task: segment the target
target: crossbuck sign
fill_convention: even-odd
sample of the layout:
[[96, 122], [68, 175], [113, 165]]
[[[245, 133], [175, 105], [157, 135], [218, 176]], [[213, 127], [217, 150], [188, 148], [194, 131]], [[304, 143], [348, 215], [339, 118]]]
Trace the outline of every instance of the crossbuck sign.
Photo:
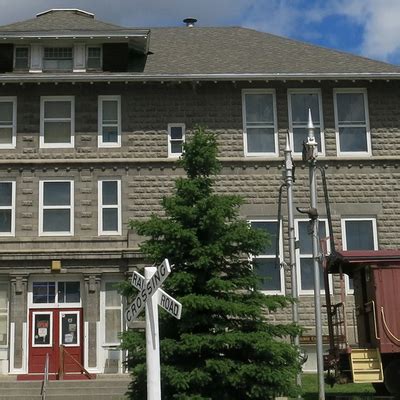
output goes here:
[[132, 327], [134, 321], [138, 316], [142, 310], [146, 307], [146, 350], [147, 372], [147, 400], [161, 400], [160, 367], [159, 344], [158, 317], [158, 310], [157, 305], [159, 305], [165, 310], [177, 319], [181, 318], [182, 305], [177, 301], [161, 289], [160, 287], [172, 270], [167, 258], [157, 267], [145, 267], [145, 277], [135, 271], [132, 276], [131, 285], [140, 291], [131, 304], [127, 308], [125, 315], [128, 326]]

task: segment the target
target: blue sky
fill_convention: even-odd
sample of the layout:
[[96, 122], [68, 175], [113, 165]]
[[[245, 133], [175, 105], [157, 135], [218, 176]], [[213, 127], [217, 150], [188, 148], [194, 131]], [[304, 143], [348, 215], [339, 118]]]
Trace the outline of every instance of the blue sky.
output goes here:
[[155, 26], [181, 26], [183, 18], [190, 16], [198, 18], [198, 26], [212, 26], [233, 25], [247, 27], [321, 45], [400, 65], [400, 0], [12, 0], [0, 0], [1, 13], [0, 24], [6, 24], [33, 17], [36, 13], [52, 8], [80, 8], [95, 13], [97, 18], [126, 26], [150, 27]]

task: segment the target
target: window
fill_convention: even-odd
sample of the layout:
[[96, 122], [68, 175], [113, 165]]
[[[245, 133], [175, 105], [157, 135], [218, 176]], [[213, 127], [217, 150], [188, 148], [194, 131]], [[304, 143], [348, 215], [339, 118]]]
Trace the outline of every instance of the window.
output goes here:
[[275, 91], [271, 90], [263, 90], [244, 90], [242, 94], [243, 113], [245, 154], [249, 156], [278, 155], [277, 131], [276, 118], [276, 110]]
[[177, 157], [181, 155], [183, 151], [183, 145], [185, 141], [185, 124], [181, 123], [175, 124], [168, 124], [168, 157]]
[[[342, 244], [343, 250], [378, 250], [376, 221], [375, 218], [347, 218], [342, 220]], [[346, 283], [349, 294], [353, 289], [353, 280], [347, 277]]]
[[0, 236], [14, 236], [15, 232], [15, 192], [16, 194], [15, 186], [15, 182], [0, 182]]
[[[277, 226], [277, 222], [270, 220], [264, 220], [262, 221], [251, 221], [250, 223], [252, 228], [261, 230], [267, 233], [270, 242], [264, 248], [261, 254], [255, 258], [255, 267], [258, 274], [264, 280], [261, 284], [261, 290], [269, 293], [270, 294], [284, 294], [284, 275], [279, 262], [276, 266], [276, 248]], [[280, 248], [278, 254], [282, 254], [282, 249]]]
[[120, 295], [116, 286], [117, 282], [107, 281], [106, 280], [103, 294], [104, 298], [104, 319], [105, 323], [104, 344], [111, 345], [120, 345], [119, 334], [122, 330], [122, 299]]
[[[297, 251], [297, 263], [299, 270], [299, 294], [314, 294], [314, 266], [312, 254], [312, 238], [309, 232], [310, 226], [309, 220], [295, 220], [296, 235], [299, 241], [299, 248]], [[327, 235], [328, 229], [326, 220], [319, 220], [319, 239], [325, 239]], [[323, 292], [325, 287], [324, 282], [324, 276], [322, 266], [320, 266], [320, 283], [321, 293]], [[326, 246], [329, 253], [329, 241]]]
[[102, 60], [101, 53], [101, 47], [88, 47], [87, 52], [87, 69], [101, 69], [101, 58]]
[[307, 139], [308, 133], [307, 124], [308, 126], [309, 110], [311, 110], [313, 125], [314, 123], [314, 134], [317, 142], [320, 155], [324, 155], [324, 139], [323, 126], [321, 93], [319, 89], [292, 89], [288, 91], [289, 128], [292, 146], [294, 153], [301, 155], [303, 147], [303, 142]]
[[99, 96], [98, 103], [98, 143], [99, 147], [119, 147], [121, 144], [121, 117], [120, 96]]
[[0, 97], [0, 149], [4, 149], [15, 148], [16, 144], [16, 114], [17, 102], [16, 97]]
[[58, 302], [61, 303], [79, 303], [80, 301], [80, 282], [78, 281], [68, 281], [64, 282], [58, 282]]
[[43, 70], [63, 70], [68, 71], [72, 70], [73, 66], [73, 51], [72, 47], [45, 47], [44, 49], [43, 66]]
[[51, 304], [55, 303], [56, 293], [56, 286], [55, 282], [33, 282], [32, 289], [32, 293], [33, 303], [37, 304], [41, 304], [45, 303], [46, 304], [50, 303]]
[[81, 303], [80, 285], [79, 281], [72, 281], [38, 281], [32, 283], [32, 303], [36, 306], [42, 304], [58, 304], [66, 307], [71, 306], [71, 304], [77, 305]]
[[25, 70], [29, 68], [29, 48], [27, 47], [15, 47], [15, 60], [14, 65], [15, 69]]
[[371, 149], [369, 125], [367, 94], [365, 89], [337, 89], [334, 91], [335, 107], [336, 135], [338, 151], [338, 155], [371, 155]]
[[44, 148], [67, 148], [74, 147], [74, 97], [67, 97], [55, 96], [53, 97], [41, 97], [40, 124], [40, 146]]
[[8, 287], [8, 282], [0, 282], [0, 347], [6, 347], [8, 343], [8, 304], [9, 300]]
[[47, 236], [56, 235], [73, 235], [73, 181], [40, 181], [39, 185], [39, 235]]
[[102, 180], [98, 182], [99, 204], [98, 214], [99, 218], [99, 235], [121, 235], [121, 180]]

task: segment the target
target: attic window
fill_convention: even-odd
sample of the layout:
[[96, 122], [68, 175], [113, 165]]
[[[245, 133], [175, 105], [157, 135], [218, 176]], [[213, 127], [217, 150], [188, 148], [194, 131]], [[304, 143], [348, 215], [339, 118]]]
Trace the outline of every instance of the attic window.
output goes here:
[[72, 47], [44, 47], [43, 70], [72, 70], [73, 64], [73, 58]]

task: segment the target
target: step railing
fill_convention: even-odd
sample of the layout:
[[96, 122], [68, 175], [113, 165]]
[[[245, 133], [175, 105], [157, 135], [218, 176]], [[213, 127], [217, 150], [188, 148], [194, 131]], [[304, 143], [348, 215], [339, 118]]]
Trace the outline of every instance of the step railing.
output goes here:
[[44, 375], [41, 388], [41, 396], [42, 400], [46, 400], [46, 394], [48, 382], [49, 363], [49, 355], [47, 352], [46, 355], [44, 369]]
[[71, 354], [67, 351], [64, 345], [60, 345], [60, 350], [59, 355], [60, 353], [59, 362], [59, 372], [58, 370], [59, 379], [62, 380], [64, 379], [65, 371], [65, 360], [67, 356], [72, 360], [74, 364], [78, 366], [80, 370], [80, 373], [85, 375], [89, 379], [93, 379], [92, 375], [88, 372], [80, 362]]

